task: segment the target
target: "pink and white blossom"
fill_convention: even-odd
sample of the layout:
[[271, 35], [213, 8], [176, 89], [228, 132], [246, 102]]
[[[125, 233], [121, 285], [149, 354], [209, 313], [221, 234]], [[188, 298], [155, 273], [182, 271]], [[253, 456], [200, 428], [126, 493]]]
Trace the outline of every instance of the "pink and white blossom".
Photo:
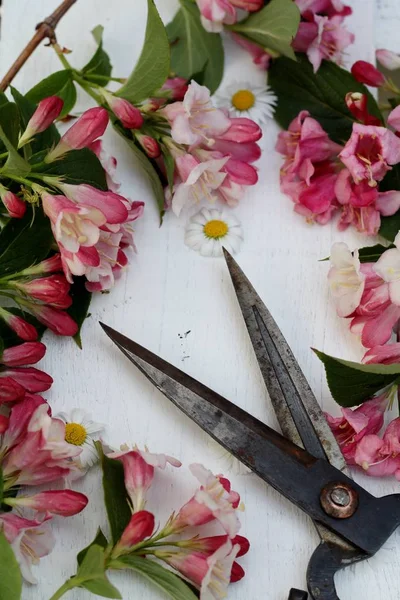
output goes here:
[[400, 234], [397, 234], [394, 243], [396, 247], [386, 250], [379, 258], [374, 267], [375, 272], [386, 282], [388, 283], [390, 301], [397, 306], [400, 306]]
[[376, 58], [380, 64], [384, 67], [389, 70], [395, 70], [400, 69], [400, 56], [393, 52], [386, 49], [377, 49], [376, 52]]
[[378, 345], [371, 348], [366, 352], [362, 360], [363, 363], [368, 364], [400, 364], [400, 343], [398, 342], [396, 343], [391, 343], [383, 345]]
[[400, 481], [400, 418], [395, 418], [388, 426], [382, 438], [374, 434], [370, 434], [364, 437], [358, 444], [354, 459], [356, 464], [363, 468], [367, 475], [380, 477], [393, 475]]
[[84, 494], [70, 490], [55, 490], [40, 492], [32, 496], [19, 495], [15, 498], [8, 498], [4, 501], [10, 506], [19, 508], [20, 507], [29, 508], [39, 512], [44, 512], [65, 517], [73, 516], [81, 512], [88, 505], [88, 499]]
[[330, 256], [331, 268], [328, 275], [329, 286], [336, 305], [336, 309], [339, 316], [344, 317], [351, 315], [359, 305], [361, 300], [365, 285], [365, 277], [361, 271], [357, 250], [353, 254], [345, 243], [335, 243], [332, 247]]
[[314, 21], [317, 26], [317, 35], [309, 46], [306, 52], [315, 72], [317, 72], [324, 58], [325, 59], [341, 64], [344, 50], [353, 43], [355, 38], [354, 34], [348, 31], [343, 25], [343, 16], [337, 15], [330, 17], [314, 14]]

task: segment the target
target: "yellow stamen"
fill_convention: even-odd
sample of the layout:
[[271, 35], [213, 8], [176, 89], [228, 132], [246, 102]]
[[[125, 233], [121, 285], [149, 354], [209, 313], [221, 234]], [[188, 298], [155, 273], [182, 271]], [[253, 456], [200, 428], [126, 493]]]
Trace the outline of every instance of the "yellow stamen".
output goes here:
[[248, 110], [254, 106], [255, 102], [255, 95], [249, 90], [244, 89], [238, 91], [233, 95], [231, 100], [232, 104], [236, 109], [240, 111], [244, 111]]
[[203, 230], [206, 237], [214, 239], [218, 239], [225, 236], [228, 232], [228, 225], [224, 221], [218, 220], [211, 220], [205, 224]]
[[76, 423], [67, 423], [65, 430], [65, 441], [70, 444], [78, 446], [82, 446], [86, 439], [87, 435], [86, 429], [80, 424]]

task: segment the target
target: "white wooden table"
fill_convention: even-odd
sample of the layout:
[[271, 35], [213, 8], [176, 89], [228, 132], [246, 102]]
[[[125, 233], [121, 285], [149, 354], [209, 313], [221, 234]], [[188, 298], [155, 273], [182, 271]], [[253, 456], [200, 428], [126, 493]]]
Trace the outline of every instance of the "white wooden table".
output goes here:
[[[107, 423], [106, 438], [112, 445], [129, 442], [181, 458], [185, 466], [179, 471], [161, 473], [148, 506], [161, 520], [188, 499], [196, 486], [187, 466], [197, 460], [217, 472], [227, 472], [245, 502], [242, 533], [251, 539], [251, 552], [241, 560], [248, 574], [242, 582], [230, 587], [230, 599], [286, 600], [290, 586], [304, 588], [307, 562], [318, 541], [315, 530], [307, 517], [253, 475], [240, 473], [229, 465], [221, 449], [165, 399], [128, 363], [105, 337], [97, 323], [102, 320], [155, 351], [273, 426], [275, 421], [222, 259], [204, 259], [183, 245], [185, 218], [167, 214], [163, 228], [159, 229], [155, 206], [149, 189], [121, 140], [111, 130], [107, 136], [107, 146], [118, 158], [123, 192], [135, 199], [146, 200], [145, 217], [137, 223], [136, 239], [138, 250], [129, 270], [110, 295], [96, 296], [83, 330], [83, 352], [74, 343], [47, 335], [48, 352], [42, 365], [56, 380], [47, 396], [55, 412], [79, 406], [91, 412], [94, 420]], [[272, 121], [265, 129], [259, 184], [248, 193], [236, 213], [244, 225], [245, 241], [238, 260], [275, 316], [324, 409], [338, 411], [330, 396], [321, 364], [310, 350], [311, 345], [337, 356], [355, 359], [362, 357], [362, 348], [343, 321], [337, 318], [327, 292], [327, 264], [317, 260], [328, 255], [333, 241], [344, 240], [354, 247], [367, 241], [353, 232], [339, 234], [334, 225], [310, 227], [292, 212], [291, 201], [279, 192], [279, 156], [273, 151], [278, 128]], [[69, 57], [76, 66], [83, 65], [94, 49], [89, 30], [101, 22], [105, 28], [105, 46], [111, 56], [116, 76], [126, 76], [139, 54], [143, 40], [146, 13], [145, 0], [80, 0], [60, 24], [58, 31], [59, 42], [74, 51]], [[106, 525], [99, 472], [95, 470], [77, 487], [90, 496], [90, 507], [81, 515], [66, 520], [53, 519], [58, 544], [52, 554], [43, 560], [36, 572], [41, 582], [39, 587], [25, 587], [23, 600], [46, 600], [74, 570], [76, 552], [92, 540], [98, 525]], [[345, 600], [390, 600], [400, 598], [400, 534], [393, 535], [376, 558], [340, 573], [337, 579], [339, 596]], [[349, 50], [348, 64], [357, 59], [373, 60], [374, 44], [399, 51], [400, 3], [396, 0], [348, 0], [355, 11], [348, 24], [356, 34], [356, 44]], [[53, 11], [59, 0], [4, 0], [0, 47], [0, 70], [3, 74], [33, 33], [36, 23]], [[13, 83], [23, 92], [60, 67], [51, 50], [41, 46]], [[157, 590], [129, 574], [111, 575], [125, 599], [155, 600], [165, 598]], [[229, 44], [231, 54], [225, 80], [248, 76], [251, 60]], [[390, 481], [374, 480], [356, 475], [376, 496], [400, 490], [399, 485]], [[175, 12], [177, 0], [157, 0], [157, 4], [166, 23]], [[77, 600], [91, 597], [89, 593], [77, 590], [66, 597]], [[89, 107], [89, 101], [81, 96], [78, 109]], [[254, 70], [254, 78], [262, 79], [262, 75]]]

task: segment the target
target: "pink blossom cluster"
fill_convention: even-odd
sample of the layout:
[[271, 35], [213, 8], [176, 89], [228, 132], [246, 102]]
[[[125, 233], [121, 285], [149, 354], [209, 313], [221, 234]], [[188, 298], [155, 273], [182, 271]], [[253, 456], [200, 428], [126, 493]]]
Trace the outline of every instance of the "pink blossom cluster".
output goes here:
[[[400, 363], [400, 343], [392, 341], [393, 333], [397, 328], [400, 317], [400, 235], [398, 235], [394, 246], [383, 252], [377, 262], [368, 262], [360, 263], [358, 252], [352, 253], [345, 243], [336, 243], [331, 249], [331, 268], [328, 276], [331, 293], [335, 302], [338, 315], [350, 319], [350, 330], [360, 336], [363, 346], [368, 349], [363, 358], [364, 364], [389, 364]], [[400, 480], [400, 418], [394, 419], [387, 427], [383, 434], [379, 436], [384, 424], [384, 413], [397, 390], [397, 384], [388, 387], [378, 396], [373, 398], [354, 410], [342, 409], [342, 418], [327, 417], [348, 463], [362, 467], [368, 474], [376, 476], [394, 475]]]
[[[373, 235], [378, 232], [381, 222], [381, 216], [393, 215], [400, 206], [400, 193], [395, 190], [380, 192], [379, 183], [394, 164], [400, 163], [400, 139], [393, 131], [381, 125], [376, 118], [368, 114], [366, 96], [358, 93], [346, 95], [346, 102], [353, 115], [362, 122], [355, 122], [350, 138], [344, 146], [332, 142], [319, 123], [306, 111], [302, 111], [292, 122], [287, 130], [279, 134], [276, 149], [286, 158], [281, 170], [281, 190], [290, 196], [295, 205], [295, 211], [305, 216], [308, 222], [316, 222], [324, 224], [330, 221], [335, 214], [340, 214], [338, 229], [343, 230], [352, 224], [358, 231]], [[400, 108], [396, 107], [389, 115], [387, 123], [397, 131], [400, 127]]]
[[[155, 528], [156, 519], [154, 515], [146, 509], [146, 495], [153, 483], [155, 473], [155, 469], [164, 469], [168, 463], [175, 467], [180, 467], [181, 463], [170, 456], [155, 454], [125, 447], [122, 451], [113, 453], [108, 456], [122, 462], [124, 470], [125, 486], [128, 493], [133, 514], [119, 541], [112, 551], [112, 559], [125, 554], [134, 553], [146, 556], [148, 548], [151, 555], [166, 563], [183, 575], [199, 589], [201, 599], [225, 597], [228, 584], [239, 580], [246, 574], [236, 559], [249, 551], [249, 541], [238, 534], [240, 524], [237, 513], [240, 502], [239, 494], [232, 490], [229, 480], [220, 475], [216, 476], [199, 464], [190, 465], [191, 473], [198, 479], [200, 486], [193, 496], [177, 513], [173, 513], [161, 530]], [[218, 535], [204, 537], [201, 533], [203, 525], [213, 523], [222, 530]], [[152, 544], [157, 539], [156, 551]], [[190, 532], [190, 538], [181, 536]]]
[[210, 32], [222, 32], [224, 24], [234, 24], [238, 19], [238, 9], [250, 12], [255, 12], [261, 9], [264, 5], [264, 0], [196, 0], [201, 16], [202, 23], [205, 29]]
[[214, 107], [207, 88], [192, 81], [187, 90], [182, 101], [177, 101], [162, 108], [160, 112], [171, 126], [171, 137], [163, 140], [175, 162], [174, 183], [172, 193], [168, 186], [166, 190], [167, 205], [171, 204], [174, 212], [179, 215], [182, 209], [204, 199], [212, 202], [218, 199], [230, 206], [236, 206], [243, 195], [246, 187], [254, 185], [258, 179], [257, 171], [253, 164], [260, 156], [261, 152], [257, 142], [263, 136], [260, 127], [250, 119], [242, 118], [229, 118], [225, 112]]

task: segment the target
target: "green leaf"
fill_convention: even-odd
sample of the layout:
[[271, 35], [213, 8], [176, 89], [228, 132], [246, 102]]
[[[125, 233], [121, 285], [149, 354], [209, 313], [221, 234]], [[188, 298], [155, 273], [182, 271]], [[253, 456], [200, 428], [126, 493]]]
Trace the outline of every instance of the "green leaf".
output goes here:
[[173, 193], [174, 182], [175, 164], [175, 160], [171, 153], [165, 145], [162, 145], [162, 151], [166, 170], [169, 187], [171, 194]]
[[82, 325], [87, 317], [92, 297], [92, 293], [88, 292], [85, 286], [86, 278], [84, 277], [75, 277], [73, 287], [72, 285], [70, 294], [72, 298], [72, 304], [67, 311], [69, 314], [79, 326], [78, 332], [74, 337], [74, 339], [80, 349], [82, 349], [81, 332]]
[[50, 225], [50, 221], [44, 214], [42, 208], [36, 208], [33, 219], [33, 212], [29, 207], [22, 219], [11, 219], [4, 228], [0, 231], [0, 277], [16, 273], [37, 263], [43, 260], [48, 256], [53, 240], [53, 236]]
[[112, 536], [113, 544], [117, 543], [130, 520], [132, 515], [128, 500], [128, 495], [125, 487], [124, 478], [124, 471], [122, 463], [120, 461], [108, 458], [104, 453], [100, 442], [96, 442], [95, 444], [100, 457], [103, 474], [103, 481], [104, 499]]
[[104, 170], [97, 156], [89, 148], [84, 148], [80, 150], [73, 150], [69, 152], [62, 158], [51, 163], [42, 165], [37, 168], [37, 172], [44, 173], [48, 175], [54, 175], [61, 176], [65, 183], [77, 185], [85, 183], [102, 190], [107, 190], [107, 184]]
[[12, 549], [5, 537], [4, 533], [0, 530], [0, 600], [20, 600], [22, 591], [22, 579], [19, 566]]
[[133, 152], [136, 160], [142, 168], [150, 183], [156, 200], [160, 215], [161, 223], [165, 210], [164, 206], [165, 202], [163, 186], [162, 186], [159, 175], [151, 162], [142, 150], [137, 147], [134, 141], [127, 138], [120, 132], [122, 136]]
[[[0, 337], [5, 348], [11, 347], [22, 343], [22, 341], [16, 334], [5, 322], [0, 319]], [[22, 318], [26, 321], [31, 324], [37, 329], [38, 333], [38, 339], [40, 340], [44, 333], [47, 328], [37, 320], [33, 315], [29, 314], [18, 308], [14, 307], [7, 307], [7, 311]]]
[[324, 61], [315, 75], [312, 66], [304, 55], [299, 54], [297, 63], [285, 57], [279, 58], [273, 62], [269, 70], [268, 82], [279, 99], [275, 113], [275, 119], [285, 130], [301, 110], [307, 110], [320, 123], [331, 139], [338, 143], [346, 143], [351, 135], [354, 118], [345, 104], [345, 97], [348, 92], [360, 92], [367, 95], [369, 113], [381, 119], [383, 119], [375, 100], [365, 86], [357, 82], [350, 73], [332, 62]]
[[191, 79], [201, 73], [201, 84], [207, 86], [213, 94], [221, 83], [224, 70], [224, 51], [220, 34], [210, 33], [205, 30], [200, 19], [200, 13], [197, 5], [188, 0], [181, 0], [181, 8], [173, 20], [166, 28], [171, 46], [171, 70], [182, 78]]
[[105, 549], [108, 545], [108, 543], [107, 539], [101, 529], [99, 527], [96, 536], [89, 546], [83, 549], [78, 553], [77, 558], [78, 565], [81, 565], [83, 561], [86, 556], [88, 551], [93, 545], [97, 545]]
[[0, 124], [3, 129], [4, 133], [14, 148], [17, 149], [19, 137], [20, 125], [20, 119], [18, 107], [15, 103], [8, 102], [7, 104], [3, 104], [0, 108]]
[[104, 547], [94, 544], [89, 547], [82, 562], [79, 567], [76, 575], [73, 579], [75, 580], [75, 586], [85, 588], [93, 593], [106, 598], [121, 599], [122, 597], [118, 590], [113, 586], [107, 578], [105, 572], [105, 552]]
[[92, 34], [98, 46], [97, 50], [91, 59], [82, 69], [82, 73], [85, 77], [85, 78], [90, 80], [92, 75], [104, 77], [108, 79], [110, 78], [112, 71], [112, 67], [109, 56], [103, 49], [103, 34], [104, 28], [100, 24], [92, 30]]
[[384, 246], [379, 244], [372, 246], [359, 249], [359, 258], [361, 263], [372, 262], [376, 262], [384, 252], [390, 248], [395, 247], [392, 245], [388, 246]]
[[154, 0], [147, 0], [148, 6], [148, 14], [145, 39], [142, 52], [134, 69], [124, 85], [116, 92], [116, 95], [124, 98], [133, 103], [137, 103], [149, 97], [156, 91], [162, 87], [168, 77], [170, 69], [170, 50], [166, 30], [155, 5]]
[[[400, 209], [398, 212], [391, 216], [381, 218], [381, 226], [379, 230], [379, 234], [386, 239], [393, 242], [400, 228]], [[379, 187], [379, 191], [383, 192], [393, 190], [400, 190], [400, 164], [396, 164], [387, 173], [384, 178], [380, 183]]]
[[[30, 143], [32, 154], [37, 153], [43, 149], [47, 149], [57, 144], [60, 138], [60, 135], [55, 125], [53, 124], [43, 132], [35, 136], [34, 140]], [[10, 88], [11, 92], [19, 110], [22, 129], [25, 130], [26, 127], [30, 119], [33, 115], [36, 109], [37, 105], [29, 100], [27, 97], [22, 95], [19, 91], [12, 87]]]
[[139, 573], [154, 584], [159, 588], [166, 592], [169, 597], [174, 600], [197, 600], [200, 596], [193, 592], [191, 588], [179, 577], [172, 572], [166, 569], [159, 564], [148, 559], [132, 555], [121, 556], [115, 563], [116, 568], [129, 568]]
[[378, 392], [387, 386], [394, 383], [400, 377], [400, 364], [384, 365], [376, 364], [366, 365], [333, 357], [314, 349], [314, 351], [323, 363], [325, 367], [328, 386], [335, 401], [342, 407], [351, 407], [356, 406], [371, 398]]
[[[0, 173], [2, 173], [6, 176], [8, 174], [12, 174], [20, 176], [26, 175], [31, 169], [30, 165], [24, 159], [18, 152], [11, 141], [10, 141], [2, 127], [0, 125], [0, 138], [9, 154], [5, 165], [1, 168]], [[9, 105], [3, 105], [0, 109], [0, 121], [1, 119], [1, 112], [6, 110]], [[12, 105], [16, 108], [16, 104]]]
[[291, 44], [297, 32], [300, 21], [300, 12], [293, 0], [271, 0], [271, 2], [262, 9], [249, 15], [249, 17], [243, 21], [228, 27], [232, 30], [244, 36], [257, 44], [294, 60], [296, 58], [293, 50]]
[[67, 69], [54, 73], [41, 81], [26, 94], [27, 99], [34, 103], [38, 103], [45, 98], [52, 96], [58, 96], [65, 102], [59, 118], [62, 118], [68, 115], [75, 105], [77, 97], [76, 88], [74, 83], [72, 71]]
[[[3, 499], [4, 483], [3, 470], [1, 466], [0, 467], [0, 506], [1, 506]], [[1, 351], [3, 351], [3, 346]]]

